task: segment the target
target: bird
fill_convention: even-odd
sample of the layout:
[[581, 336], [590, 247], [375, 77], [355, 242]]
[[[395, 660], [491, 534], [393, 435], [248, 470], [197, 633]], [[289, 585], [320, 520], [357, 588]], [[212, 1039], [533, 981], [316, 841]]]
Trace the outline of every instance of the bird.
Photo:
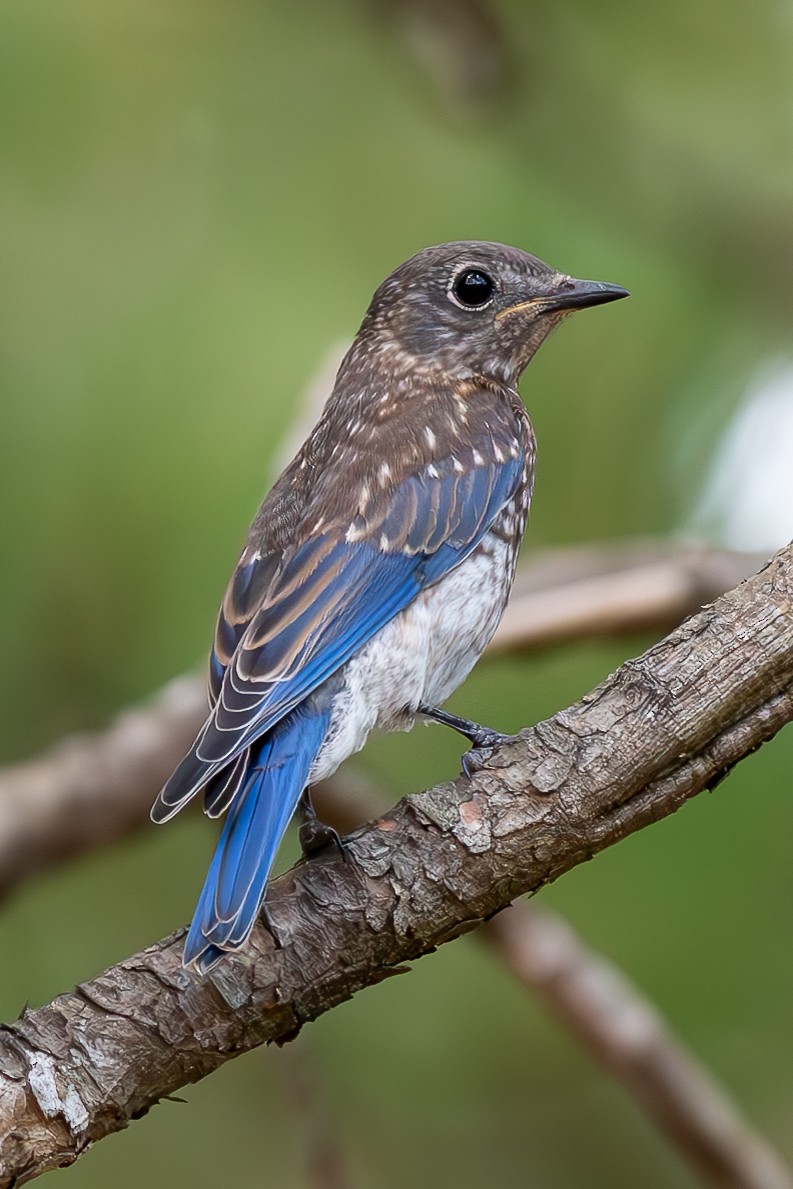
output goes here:
[[269, 873], [287, 826], [300, 806], [304, 821], [299, 836], [307, 856], [338, 838], [313, 810], [309, 789], [362, 747], [372, 729], [409, 730], [417, 720], [438, 721], [459, 731], [472, 745], [462, 762], [469, 776], [505, 735], [441, 709], [443, 703], [469, 673], [497, 628], [510, 592], [534, 485], [536, 445], [531, 422], [515, 385], [546, 336], [572, 311], [629, 296], [621, 286], [571, 278], [520, 249], [492, 242], [458, 241], [425, 248], [396, 268], [376, 290], [316, 427], [269, 492], [255, 517], [220, 608], [209, 666], [209, 713], [195, 741], [159, 794], [150, 813], [155, 823], [166, 822], [200, 792], [209, 818], [226, 817], [184, 945], [183, 964], [204, 975], [227, 954], [243, 948], [262, 910]]

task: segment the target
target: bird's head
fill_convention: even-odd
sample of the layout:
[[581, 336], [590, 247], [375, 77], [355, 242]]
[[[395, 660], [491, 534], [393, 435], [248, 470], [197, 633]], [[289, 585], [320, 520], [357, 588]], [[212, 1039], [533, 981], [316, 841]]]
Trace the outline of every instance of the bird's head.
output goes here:
[[403, 355], [414, 364], [462, 376], [483, 375], [514, 384], [543, 340], [566, 315], [578, 309], [627, 297], [625, 288], [605, 283], [574, 279], [558, 272], [535, 257], [516, 248], [496, 243], [463, 241], [426, 248], [397, 268], [376, 291], [362, 326], [362, 337]]

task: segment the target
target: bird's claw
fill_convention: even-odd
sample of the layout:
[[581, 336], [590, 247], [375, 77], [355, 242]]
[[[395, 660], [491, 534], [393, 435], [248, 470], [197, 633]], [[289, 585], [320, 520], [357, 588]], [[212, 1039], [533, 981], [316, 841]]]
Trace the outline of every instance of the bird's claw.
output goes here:
[[473, 748], [465, 752], [461, 758], [461, 765], [462, 771], [466, 778], [471, 779], [484, 765], [490, 753], [489, 750], [478, 748]]
[[342, 838], [334, 828], [313, 817], [303, 822], [300, 826], [298, 836], [303, 855], [307, 860], [319, 852], [329, 847], [334, 846], [344, 854], [346, 849]]
[[298, 832], [298, 837], [304, 859], [308, 860], [314, 855], [330, 847], [336, 847], [346, 859], [346, 844], [334, 828], [322, 822], [317, 815], [308, 787], [301, 796], [299, 809], [302, 820]]
[[511, 742], [516, 736], [503, 734], [494, 730], [483, 729], [472, 741], [475, 745], [461, 756], [461, 764], [464, 775], [469, 779], [485, 766], [495, 748], [505, 743]]

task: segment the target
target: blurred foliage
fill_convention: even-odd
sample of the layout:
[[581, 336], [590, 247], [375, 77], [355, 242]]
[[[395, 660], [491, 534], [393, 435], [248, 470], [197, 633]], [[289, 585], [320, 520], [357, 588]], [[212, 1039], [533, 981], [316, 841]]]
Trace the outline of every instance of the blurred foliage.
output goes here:
[[[769, 0], [657, 4], [496, 1], [484, 8], [438, 1], [416, 28], [417, 3], [227, 0], [7, 0], [0, 10], [0, 370], [0, 480], [4, 524], [0, 594], [0, 753], [6, 762], [33, 752], [66, 731], [98, 724], [204, 656], [218, 600], [296, 398], [330, 341], [353, 333], [374, 287], [397, 262], [431, 241], [471, 237], [518, 243], [563, 269], [628, 285], [632, 301], [574, 319], [544, 348], [523, 382], [542, 448], [529, 544], [676, 530], [700, 486], [702, 467], [749, 374], [769, 353], [790, 352], [793, 305], [793, 9]], [[692, 1180], [630, 1102], [468, 937], [321, 1020], [305, 1036], [356, 1186], [687, 1187]], [[793, 999], [789, 778], [793, 741], [787, 734], [739, 769], [716, 793], [578, 870], [543, 894], [646, 988], [771, 1137], [793, 1158], [790, 1006]], [[187, 920], [213, 840], [208, 823], [190, 816], [40, 879], [3, 905], [1, 1016], [44, 1000]], [[88, 1154], [68, 1176], [70, 1186], [305, 1185], [306, 1120], [295, 1107], [286, 1052], [245, 1057]], [[453, 702], [459, 710], [509, 730], [555, 711], [648, 641], [597, 645], [483, 665]], [[397, 794], [454, 772], [460, 745], [444, 732], [375, 740], [360, 759]]]

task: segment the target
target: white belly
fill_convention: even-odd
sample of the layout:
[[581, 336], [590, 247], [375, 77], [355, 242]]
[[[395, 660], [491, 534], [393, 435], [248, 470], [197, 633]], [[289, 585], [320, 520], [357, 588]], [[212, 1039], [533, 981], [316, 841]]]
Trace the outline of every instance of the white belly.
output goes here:
[[335, 697], [329, 732], [310, 774], [311, 783], [327, 777], [350, 755], [362, 748], [371, 729], [410, 730], [419, 704], [438, 705], [448, 698], [471, 670], [494, 633], [504, 611], [512, 584], [516, 551], [499, 536], [489, 533], [475, 552], [453, 572], [425, 592], [381, 630], [345, 665], [343, 686]]

